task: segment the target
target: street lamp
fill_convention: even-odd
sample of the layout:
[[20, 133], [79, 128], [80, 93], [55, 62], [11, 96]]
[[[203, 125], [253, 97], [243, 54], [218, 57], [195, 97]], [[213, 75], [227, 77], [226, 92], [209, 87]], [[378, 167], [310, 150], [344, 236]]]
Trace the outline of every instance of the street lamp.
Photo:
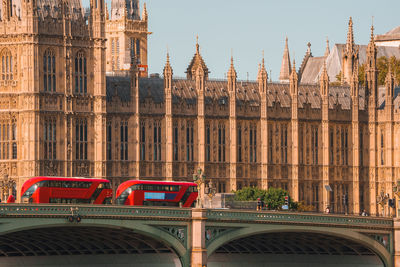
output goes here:
[[212, 208], [212, 199], [215, 195], [216, 193], [216, 189], [212, 182], [212, 180], [209, 180], [211, 181], [207, 184], [206, 185], [205, 189], [205, 193], [209, 198], [210, 204], [210, 208]]
[[197, 208], [202, 208], [203, 206], [204, 190], [202, 190], [204, 186], [206, 177], [204, 174], [202, 169], [200, 168], [198, 168], [197, 173], [194, 173], [193, 176], [193, 180], [197, 185], [197, 187], [199, 195], [197, 201]]
[[[2, 199], [6, 202], [10, 194], [10, 189], [12, 190], [14, 187], [16, 183], [13, 179], [9, 178], [9, 176], [8, 174], [4, 174], [3, 178], [4, 179], [0, 181], [0, 187], [2, 190]], [[11, 193], [12, 195], [12, 192]]]
[[382, 191], [381, 190], [380, 195], [377, 196], [377, 201], [380, 206], [381, 204], [382, 210], [382, 215], [385, 216], [385, 214], [384, 207], [389, 198], [390, 197], [388, 193], [384, 193], [384, 191]]

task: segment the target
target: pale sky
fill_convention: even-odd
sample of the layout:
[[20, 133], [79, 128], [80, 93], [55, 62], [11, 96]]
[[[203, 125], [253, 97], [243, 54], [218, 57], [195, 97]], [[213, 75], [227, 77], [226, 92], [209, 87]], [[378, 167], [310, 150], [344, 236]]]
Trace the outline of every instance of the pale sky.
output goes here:
[[[146, 0], [149, 17], [149, 31], [153, 32], [148, 39], [149, 67], [149, 73], [162, 73], [165, 62], [167, 45], [169, 49], [174, 76], [182, 77], [195, 51], [196, 35], [199, 35], [199, 42], [202, 55], [210, 71], [210, 78], [223, 78], [229, 68], [231, 51], [232, 49], [238, 79], [247, 79], [247, 72], [250, 80], [255, 80], [257, 73], [258, 65], [261, 60], [263, 49], [265, 55], [266, 67], [268, 71], [272, 70], [272, 80], [278, 80], [284, 45], [285, 36], [289, 37], [289, 48], [291, 59], [296, 58], [296, 67], [299, 67], [307, 48], [307, 42], [311, 43], [311, 49], [314, 56], [323, 56], [328, 36], [331, 49], [334, 43], [345, 43], [346, 39], [349, 16], [353, 17], [355, 41], [358, 44], [367, 44], [369, 40], [372, 16], [374, 16], [375, 34], [382, 34], [400, 25], [400, 0], [338, 0], [334, 1], [316, 0], [282, 0], [278, 1], [266, 0], [197, 0]], [[143, 1], [139, 1], [142, 10]]]

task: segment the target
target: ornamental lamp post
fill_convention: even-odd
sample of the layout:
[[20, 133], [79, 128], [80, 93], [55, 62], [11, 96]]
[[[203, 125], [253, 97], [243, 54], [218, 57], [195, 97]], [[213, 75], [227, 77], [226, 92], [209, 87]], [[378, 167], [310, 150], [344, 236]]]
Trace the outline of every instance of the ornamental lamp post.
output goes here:
[[385, 216], [385, 205], [387, 202], [389, 198], [389, 194], [388, 193], [384, 193], [384, 191], [382, 191], [381, 190], [380, 195], [377, 196], [377, 201], [380, 206], [381, 204], [382, 211], [382, 215]]
[[205, 193], [209, 198], [210, 204], [210, 208], [212, 208], [212, 198], [214, 197], [216, 193], [216, 189], [214, 185], [213, 184], [212, 180], [209, 180], [211, 181], [207, 184], [206, 185], [205, 189]]
[[398, 217], [399, 215], [399, 209], [397, 207], [398, 202], [399, 204], [400, 192], [400, 180], [398, 180], [397, 179], [396, 184], [393, 185], [393, 190], [392, 188], [394, 195], [394, 200], [395, 216]]
[[203, 208], [204, 192], [204, 186], [206, 178], [206, 177], [204, 174], [202, 169], [200, 168], [198, 168], [197, 173], [194, 173], [193, 176], [193, 180], [197, 185], [197, 187], [199, 194], [197, 201], [196, 207], [199, 208]]
[[9, 176], [8, 174], [4, 174], [3, 176], [3, 180], [0, 181], [0, 187], [2, 191], [1, 198], [2, 196], [3, 201], [5, 201], [6, 202], [10, 194], [12, 194], [12, 190], [14, 187], [16, 183], [13, 179], [9, 178]]

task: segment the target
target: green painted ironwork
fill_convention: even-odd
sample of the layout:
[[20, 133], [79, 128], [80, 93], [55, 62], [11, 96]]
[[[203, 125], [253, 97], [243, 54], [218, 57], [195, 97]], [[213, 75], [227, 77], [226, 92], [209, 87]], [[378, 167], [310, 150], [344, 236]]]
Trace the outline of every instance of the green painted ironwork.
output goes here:
[[223, 221], [248, 221], [252, 222], [256, 221], [265, 222], [276, 222], [299, 223], [307, 223], [330, 224], [349, 226], [357, 226], [361, 227], [363, 226], [385, 228], [389, 228], [393, 227], [393, 219], [389, 218], [379, 218], [355, 216], [344, 216], [332, 215], [312, 214], [296, 213], [274, 212], [250, 212], [222, 210], [208, 210], [206, 216], [208, 220]]
[[187, 233], [188, 235], [187, 227], [185, 226], [154, 226], [159, 229], [160, 229], [165, 232], [166, 232], [171, 235], [175, 238], [180, 241], [182, 245], [187, 246]]
[[191, 209], [156, 208], [123, 206], [89, 205], [49, 205], [45, 204], [35, 205], [29, 205], [16, 204], [12, 205], [0, 205], [0, 216], [67, 216], [73, 214], [78, 214], [83, 217], [115, 217], [136, 218], [134, 217], [143, 218], [158, 218], [180, 220], [191, 219]]
[[241, 229], [239, 228], [220, 227], [208, 226], [206, 226], [205, 231], [205, 236], [206, 246], [212, 242], [216, 239], [222, 236], [235, 230]]
[[368, 236], [372, 238], [377, 241], [389, 251], [390, 251], [390, 234], [365, 234]]

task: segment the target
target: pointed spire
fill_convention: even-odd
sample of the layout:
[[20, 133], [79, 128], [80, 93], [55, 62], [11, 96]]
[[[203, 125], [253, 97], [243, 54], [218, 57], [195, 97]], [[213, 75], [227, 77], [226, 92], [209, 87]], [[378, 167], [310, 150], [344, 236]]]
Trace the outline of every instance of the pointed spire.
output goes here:
[[143, 6], [142, 19], [145, 21], [149, 20], [148, 19], [148, 15], [146, 5], [146, 4], [145, 2]]
[[348, 25], [348, 31], [347, 35], [346, 50], [349, 51], [353, 51], [354, 49], [354, 43], [353, 26], [352, 17], [350, 17]]
[[172, 75], [173, 71], [172, 72], [172, 68], [170, 64], [170, 60], [169, 51], [167, 51], [167, 55], [166, 62], [164, 69], [164, 77], [171, 75]]
[[329, 75], [328, 77], [326, 62], [324, 62], [322, 72], [320, 77], [320, 81], [321, 83], [323, 82], [327, 82], [325, 81], [329, 82]]
[[307, 53], [311, 55], [311, 44], [309, 41], [307, 44], [308, 49], [307, 47]]
[[281, 67], [280, 75], [279, 78], [281, 82], [287, 82], [289, 81], [289, 77], [291, 73], [290, 58], [288, 46], [288, 39], [286, 36], [285, 45], [283, 56]]
[[105, 11], [106, 15], [105, 13], [106, 17], [106, 20], [109, 20], [109, 16], [108, 5], [106, 1], [105, 3]]
[[296, 71], [295, 60], [294, 58], [293, 60], [292, 71], [290, 75], [290, 80], [293, 81], [298, 80], [298, 75]]
[[196, 54], [200, 54], [199, 48], [198, 35], [196, 35]]
[[262, 62], [263, 63], [259, 64], [259, 68], [258, 72], [257, 79], [259, 86], [259, 91], [262, 93], [266, 93], [267, 87], [268, 78], [268, 74], [265, 67], [264, 52], [263, 50]]
[[231, 62], [229, 70], [227, 75], [228, 79], [234, 78], [235, 80], [237, 76], [237, 75], [236, 71], [234, 67], [234, 64], [233, 55], [231, 55]]
[[326, 58], [329, 56], [330, 52], [329, 44], [329, 40], [327, 37], [326, 42], [326, 48], [324, 56]]
[[203, 73], [206, 80], [208, 79], [209, 70], [200, 54], [200, 50], [198, 40], [198, 36], [196, 36], [196, 50], [195, 54], [192, 59], [188, 67], [186, 72], [187, 74], [187, 78], [190, 79], [194, 79], [197, 69], [199, 69], [200, 68]]
[[393, 92], [392, 92], [394, 85], [394, 76], [392, 70], [391, 65], [389, 62], [388, 71], [385, 80], [385, 84], [387, 91], [387, 95], [389, 96], [393, 96]]

